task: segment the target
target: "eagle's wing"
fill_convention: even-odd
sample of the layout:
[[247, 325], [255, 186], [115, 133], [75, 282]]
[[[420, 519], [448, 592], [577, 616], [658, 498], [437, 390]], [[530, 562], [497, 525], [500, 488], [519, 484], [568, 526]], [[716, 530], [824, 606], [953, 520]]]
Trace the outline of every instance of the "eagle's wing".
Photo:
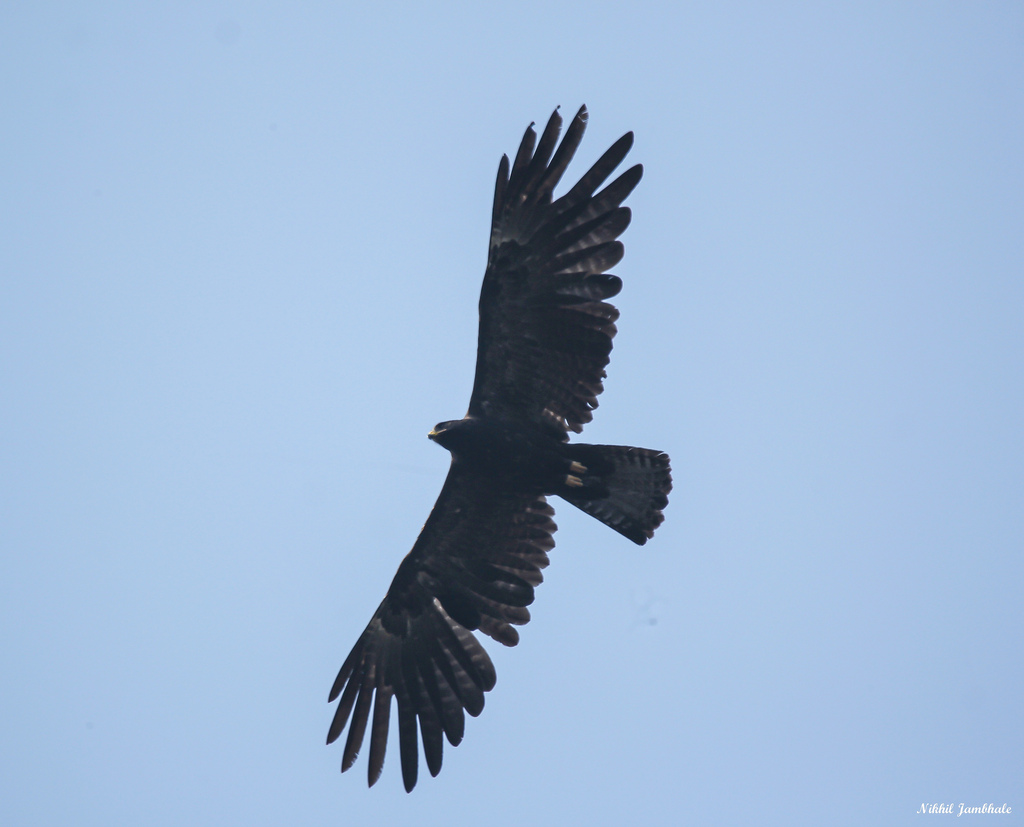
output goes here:
[[630, 209], [620, 206], [642, 177], [642, 165], [633, 166], [598, 194], [594, 194], [628, 153], [633, 141], [632, 132], [621, 137], [567, 193], [553, 202], [552, 194], [582, 139], [588, 117], [585, 105], [574, 117], [560, 145], [555, 149], [562, 121], [556, 109], [537, 143], [532, 125], [527, 130], [513, 164], [503, 155], [497, 175], [487, 267], [479, 303], [480, 323], [475, 381], [469, 408], [469, 415], [502, 415], [546, 424], [566, 439], [568, 430], [580, 432], [596, 407], [612, 345], [618, 311], [604, 300], [618, 294], [622, 281], [604, 271], [621, 261], [624, 246], [617, 239], [630, 223]]
[[327, 737], [328, 744], [337, 739], [352, 716], [341, 769], [348, 770], [357, 757], [370, 717], [371, 699], [375, 696], [371, 728], [368, 776], [371, 787], [378, 779], [384, 762], [392, 697], [397, 698], [400, 752], [405, 790], [413, 789], [418, 775], [417, 717], [428, 769], [436, 777], [442, 762], [442, 731], [454, 747], [463, 739], [464, 711], [475, 717], [484, 707], [484, 693], [495, 686], [495, 673], [490, 658], [471, 631], [477, 629], [508, 646], [518, 643], [518, 632], [512, 627], [529, 621], [528, 609], [553, 545], [553, 510], [542, 497], [503, 492], [496, 484], [453, 462], [441, 493], [411, 552], [403, 560], [384, 600], [345, 661], [330, 692], [329, 702], [342, 695]]

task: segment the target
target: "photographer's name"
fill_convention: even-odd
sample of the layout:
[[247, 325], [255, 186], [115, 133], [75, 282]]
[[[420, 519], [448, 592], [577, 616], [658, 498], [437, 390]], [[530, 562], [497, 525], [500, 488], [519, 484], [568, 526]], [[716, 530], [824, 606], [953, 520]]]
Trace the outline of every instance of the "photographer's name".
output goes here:
[[954, 803], [942, 803], [922, 804], [916, 812], [920, 814], [954, 814], [959, 817], [965, 814], [1010, 814], [1012, 809], [1009, 805], [1005, 804], [998, 807], [992, 803], [988, 803], [978, 806], [968, 806], [961, 802], [958, 812]]

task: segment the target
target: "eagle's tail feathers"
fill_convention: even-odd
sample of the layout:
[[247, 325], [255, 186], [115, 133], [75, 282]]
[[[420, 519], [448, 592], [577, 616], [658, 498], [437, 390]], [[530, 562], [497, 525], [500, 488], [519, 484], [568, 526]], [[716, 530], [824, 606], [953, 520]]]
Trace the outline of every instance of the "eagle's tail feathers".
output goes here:
[[649, 449], [621, 446], [576, 444], [564, 446], [568, 456], [573, 463], [572, 470], [576, 472], [559, 493], [566, 500], [638, 544], [644, 545], [664, 519], [662, 511], [666, 507], [672, 486], [670, 463], [667, 454]]

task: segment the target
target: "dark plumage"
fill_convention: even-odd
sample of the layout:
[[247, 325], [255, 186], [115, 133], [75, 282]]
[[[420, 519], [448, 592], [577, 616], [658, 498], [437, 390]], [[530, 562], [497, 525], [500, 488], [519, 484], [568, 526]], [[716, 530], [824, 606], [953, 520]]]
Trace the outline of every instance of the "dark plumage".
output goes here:
[[642, 166], [634, 165], [601, 191], [596, 192], [630, 150], [633, 133], [621, 137], [567, 193], [553, 202], [552, 194], [581, 141], [589, 115], [582, 106], [556, 149], [562, 119], [555, 111], [538, 141], [531, 124], [511, 165], [504, 155], [498, 169], [487, 266], [479, 303], [480, 323], [475, 381], [466, 418], [438, 424], [429, 436], [453, 454], [445, 485], [411, 552], [402, 562], [381, 605], [345, 661], [330, 692], [330, 702], [341, 696], [326, 740], [333, 743], [349, 723], [341, 770], [351, 768], [370, 727], [369, 784], [375, 784], [384, 763], [392, 697], [397, 701], [400, 754], [405, 788], [410, 791], [417, 781], [417, 728], [431, 776], [442, 768], [443, 739], [457, 746], [464, 734], [464, 712], [477, 716], [495, 682], [494, 666], [473, 633], [478, 630], [509, 647], [518, 643], [517, 625], [525, 624], [557, 530], [545, 495], [559, 495], [638, 544], [646, 543], [660, 523], [671, 485], [669, 458], [665, 453], [639, 448], [568, 443], [568, 431], [580, 432], [597, 406], [619, 311], [605, 301], [621, 291], [621, 279], [605, 272], [623, 258], [623, 245], [617, 239], [630, 223], [630, 209], [620, 206], [642, 177]]

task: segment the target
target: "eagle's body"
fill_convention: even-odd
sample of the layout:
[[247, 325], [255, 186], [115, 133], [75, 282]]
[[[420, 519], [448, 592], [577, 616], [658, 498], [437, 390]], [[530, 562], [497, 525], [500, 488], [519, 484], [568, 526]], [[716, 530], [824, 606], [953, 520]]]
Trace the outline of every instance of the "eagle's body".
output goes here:
[[402, 772], [407, 791], [417, 783], [417, 728], [430, 774], [437, 775], [442, 762], [442, 736], [456, 746], [464, 734], [464, 712], [477, 716], [496, 680], [492, 663], [472, 631], [480, 631], [508, 646], [519, 642], [514, 626], [525, 624], [556, 529], [546, 495], [558, 495], [642, 545], [662, 521], [671, 482], [668, 456], [650, 449], [569, 443], [567, 436], [591, 420], [608, 362], [618, 311], [604, 300], [620, 292], [621, 280], [605, 271], [623, 257], [619, 236], [630, 223], [630, 210], [620, 205], [639, 181], [643, 170], [637, 165], [596, 193], [633, 144], [631, 133], [616, 142], [567, 194], [553, 201], [552, 194], [581, 139], [588, 115], [582, 107], [556, 150], [561, 118], [555, 111], [537, 144], [531, 124], [512, 166], [503, 156], [496, 185], [487, 268], [480, 298], [480, 323], [476, 376], [466, 417], [438, 424], [429, 436], [453, 454], [445, 485], [411, 552], [403, 560], [383, 602], [341, 668], [329, 698], [341, 698], [328, 734], [328, 744], [338, 738], [351, 718], [341, 769], [352, 767], [368, 726], [370, 730], [369, 784], [378, 779], [385, 757], [392, 696], [397, 700]]
[[465, 467], [467, 471], [494, 479], [509, 490], [538, 494], [556, 494], [569, 472], [571, 461], [566, 455], [565, 444], [540, 427], [520, 427], [496, 417], [467, 417], [463, 419], [439, 424], [428, 436], [451, 452], [453, 463]]

